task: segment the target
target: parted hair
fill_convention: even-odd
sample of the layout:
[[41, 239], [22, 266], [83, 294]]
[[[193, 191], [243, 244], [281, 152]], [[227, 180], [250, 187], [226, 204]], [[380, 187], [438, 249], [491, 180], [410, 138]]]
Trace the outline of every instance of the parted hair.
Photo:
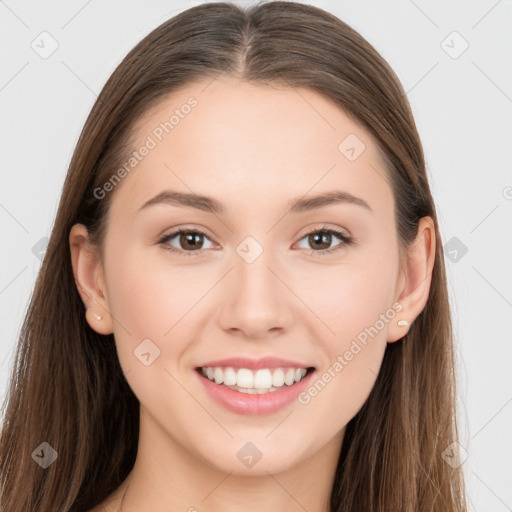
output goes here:
[[[428, 183], [422, 146], [406, 95], [392, 68], [362, 36], [336, 16], [314, 6], [279, 0], [244, 7], [228, 3], [207, 3], [187, 9], [157, 27], [129, 52], [107, 81], [88, 116], [71, 159], [51, 235], [20, 332], [3, 409], [3, 426], [0, 438], [0, 509], [4, 512], [83, 512], [99, 504], [123, 482], [135, 463], [139, 429], [139, 403], [123, 375], [117, 356], [113, 335], [100, 335], [89, 327], [73, 275], [68, 235], [75, 222], [87, 225], [91, 240], [101, 251], [112, 193], [100, 201], [92, 191], [110, 178], [128, 153], [134, 123], [163, 97], [196, 80], [214, 78], [223, 72], [249, 82], [309, 88], [324, 95], [364, 126], [374, 138], [386, 160], [386, 170], [395, 200], [395, 218], [400, 246], [407, 247], [415, 238], [420, 217], [431, 216], [436, 228], [436, 251], [429, 296], [426, 305], [403, 338], [387, 345], [381, 369], [371, 393], [355, 417], [348, 423], [334, 479], [330, 501], [332, 512], [466, 512], [462, 469], [449, 466], [441, 454], [457, 437], [454, 347], [443, 252], [436, 212]], [[56, 462], [43, 470], [30, 455], [45, 440], [59, 453]]]

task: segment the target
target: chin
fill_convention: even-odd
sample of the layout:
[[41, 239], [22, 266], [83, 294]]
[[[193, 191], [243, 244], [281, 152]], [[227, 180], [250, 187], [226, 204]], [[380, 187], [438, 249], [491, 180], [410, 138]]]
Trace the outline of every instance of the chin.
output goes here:
[[[220, 443], [206, 453], [202, 455], [211, 466], [222, 472], [240, 475], [264, 476], [269, 473], [273, 474], [285, 471], [301, 463], [305, 456], [301, 457], [296, 448], [299, 444], [295, 443], [289, 447], [283, 447], [276, 438], [276, 444], [268, 440], [259, 442], [252, 435], [244, 436], [244, 440], [230, 440], [229, 446], [220, 447], [220, 453], [216, 453], [221, 445]], [[263, 438], [268, 435], [267, 431], [259, 437]], [[254, 438], [254, 442], [247, 440]]]

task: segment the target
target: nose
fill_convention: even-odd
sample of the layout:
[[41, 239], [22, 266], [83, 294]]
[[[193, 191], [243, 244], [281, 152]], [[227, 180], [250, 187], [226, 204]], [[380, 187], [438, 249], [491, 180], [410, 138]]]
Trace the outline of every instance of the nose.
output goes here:
[[227, 277], [220, 300], [221, 308], [219, 319], [222, 328], [229, 333], [253, 339], [261, 339], [275, 336], [289, 329], [293, 324], [294, 319], [293, 310], [293, 295], [286, 285], [286, 273], [281, 270], [275, 259], [268, 258], [269, 251], [263, 251], [260, 257], [250, 264], [235, 254], [234, 267]]

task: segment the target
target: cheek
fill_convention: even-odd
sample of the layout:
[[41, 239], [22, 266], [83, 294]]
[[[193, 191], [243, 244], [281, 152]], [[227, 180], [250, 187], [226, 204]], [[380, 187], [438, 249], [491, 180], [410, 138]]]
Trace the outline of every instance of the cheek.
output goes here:
[[[338, 283], [331, 281], [331, 285], [340, 284], [334, 293], [322, 295], [317, 302], [318, 311], [322, 311], [322, 319], [329, 329], [323, 323], [317, 322], [316, 335], [325, 357], [315, 379], [299, 399], [299, 403], [311, 411], [310, 416], [317, 418], [316, 422], [311, 423], [311, 435], [315, 429], [326, 431], [326, 435], [333, 436], [357, 414], [367, 399], [375, 384], [387, 344], [387, 328], [395, 313], [388, 301], [388, 295], [382, 287], [382, 283], [371, 278], [363, 279], [361, 275], [353, 274], [346, 278], [340, 277]], [[379, 286], [370, 287], [372, 283], [379, 283]], [[330, 418], [330, 422], [325, 422], [325, 418]]]
[[319, 320], [314, 322], [314, 336], [326, 356], [319, 371], [318, 379], [304, 398], [304, 402], [316, 401], [318, 407], [325, 409], [325, 414], [329, 415], [329, 406], [337, 410], [336, 424], [343, 425], [353, 417], [365, 401], [374, 385], [386, 348], [388, 327], [396, 318], [396, 313], [392, 306], [394, 287], [395, 268], [383, 268], [387, 264], [378, 258], [366, 259], [358, 262], [354, 261], [331, 269], [317, 280], [308, 282], [302, 289], [302, 293], [307, 297], [307, 303], [311, 310], [318, 313]]
[[[142, 265], [137, 265], [137, 259], [126, 256], [112, 267], [109, 273], [109, 301], [112, 314], [125, 329], [134, 337], [160, 338], [170, 328], [174, 310], [177, 303], [178, 295], [176, 287], [169, 283], [152, 268], [146, 264]], [[114, 325], [114, 330], [123, 334], [124, 330]]]
[[[351, 340], [376, 324], [381, 336], [385, 338], [388, 323], [378, 322], [382, 314], [388, 312], [388, 316], [395, 313], [392, 307], [397, 269], [383, 258], [372, 255], [375, 251], [368, 256], [361, 252], [356, 256], [347, 257], [341, 264], [317, 268], [311, 278], [297, 280], [294, 290], [310, 311], [313, 319], [313, 312], [318, 320], [315, 324], [315, 338], [325, 340], [330, 354], [340, 351]], [[307, 272], [303, 271], [301, 276], [308, 276]]]
[[209, 282], [213, 282], [212, 277], [203, 279], [198, 273], [188, 268], [166, 261], [164, 250], [155, 249], [150, 257], [139, 250], [127, 251], [120, 258], [112, 259], [107, 269], [110, 308], [113, 314], [133, 336], [144, 337], [166, 340], [172, 335], [173, 329], [177, 329], [181, 318], [194, 314], [193, 307], [204, 294]]
[[[176, 375], [177, 365], [193, 337], [193, 333], [189, 332], [190, 322], [194, 317], [194, 306], [205, 292], [205, 288], [192, 272], [166, 262], [164, 257], [152, 258], [135, 249], [126, 248], [122, 254], [111, 253], [105, 261], [109, 304], [114, 321], [113, 329], [119, 360], [130, 386], [142, 404], [150, 406], [172, 397], [175, 403], [187, 402], [182, 389], [170, 375]], [[162, 390], [166, 393], [162, 399]]]
[[320, 409], [318, 418], [333, 417], [333, 424], [329, 427], [333, 433], [347, 423], [362, 407], [373, 387], [381, 365], [387, 341], [387, 330], [391, 322], [396, 321], [396, 311], [392, 308], [396, 268], [389, 265], [389, 259], [371, 257], [345, 260], [343, 265], [331, 267], [323, 274], [317, 274], [316, 279], [305, 283], [300, 292], [308, 299], [304, 301], [320, 318], [309, 324], [314, 326], [314, 336], [326, 356], [318, 373], [317, 379], [305, 393], [301, 402], [306, 407], [312, 406]]

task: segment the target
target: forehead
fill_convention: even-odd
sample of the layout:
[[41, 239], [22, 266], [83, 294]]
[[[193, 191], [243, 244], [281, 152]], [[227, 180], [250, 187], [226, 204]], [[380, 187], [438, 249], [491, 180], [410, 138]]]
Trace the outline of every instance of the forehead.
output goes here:
[[[129, 203], [135, 207], [166, 188], [216, 196], [229, 205], [247, 206], [247, 202], [279, 200], [340, 187], [355, 195], [364, 195], [367, 201], [385, 207], [392, 197], [379, 149], [373, 138], [365, 128], [322, 94], [310, 89], [250, 83], [228, 78], [217, 78], [189, 84], [163, 98], [140, 118], [133, 128], [133, 150], [138, 151], [144, 146], [150, 147], [138, 161], [115, 195], [129, 196]], [[123, 197], [112, 199], [120, 203]]]

